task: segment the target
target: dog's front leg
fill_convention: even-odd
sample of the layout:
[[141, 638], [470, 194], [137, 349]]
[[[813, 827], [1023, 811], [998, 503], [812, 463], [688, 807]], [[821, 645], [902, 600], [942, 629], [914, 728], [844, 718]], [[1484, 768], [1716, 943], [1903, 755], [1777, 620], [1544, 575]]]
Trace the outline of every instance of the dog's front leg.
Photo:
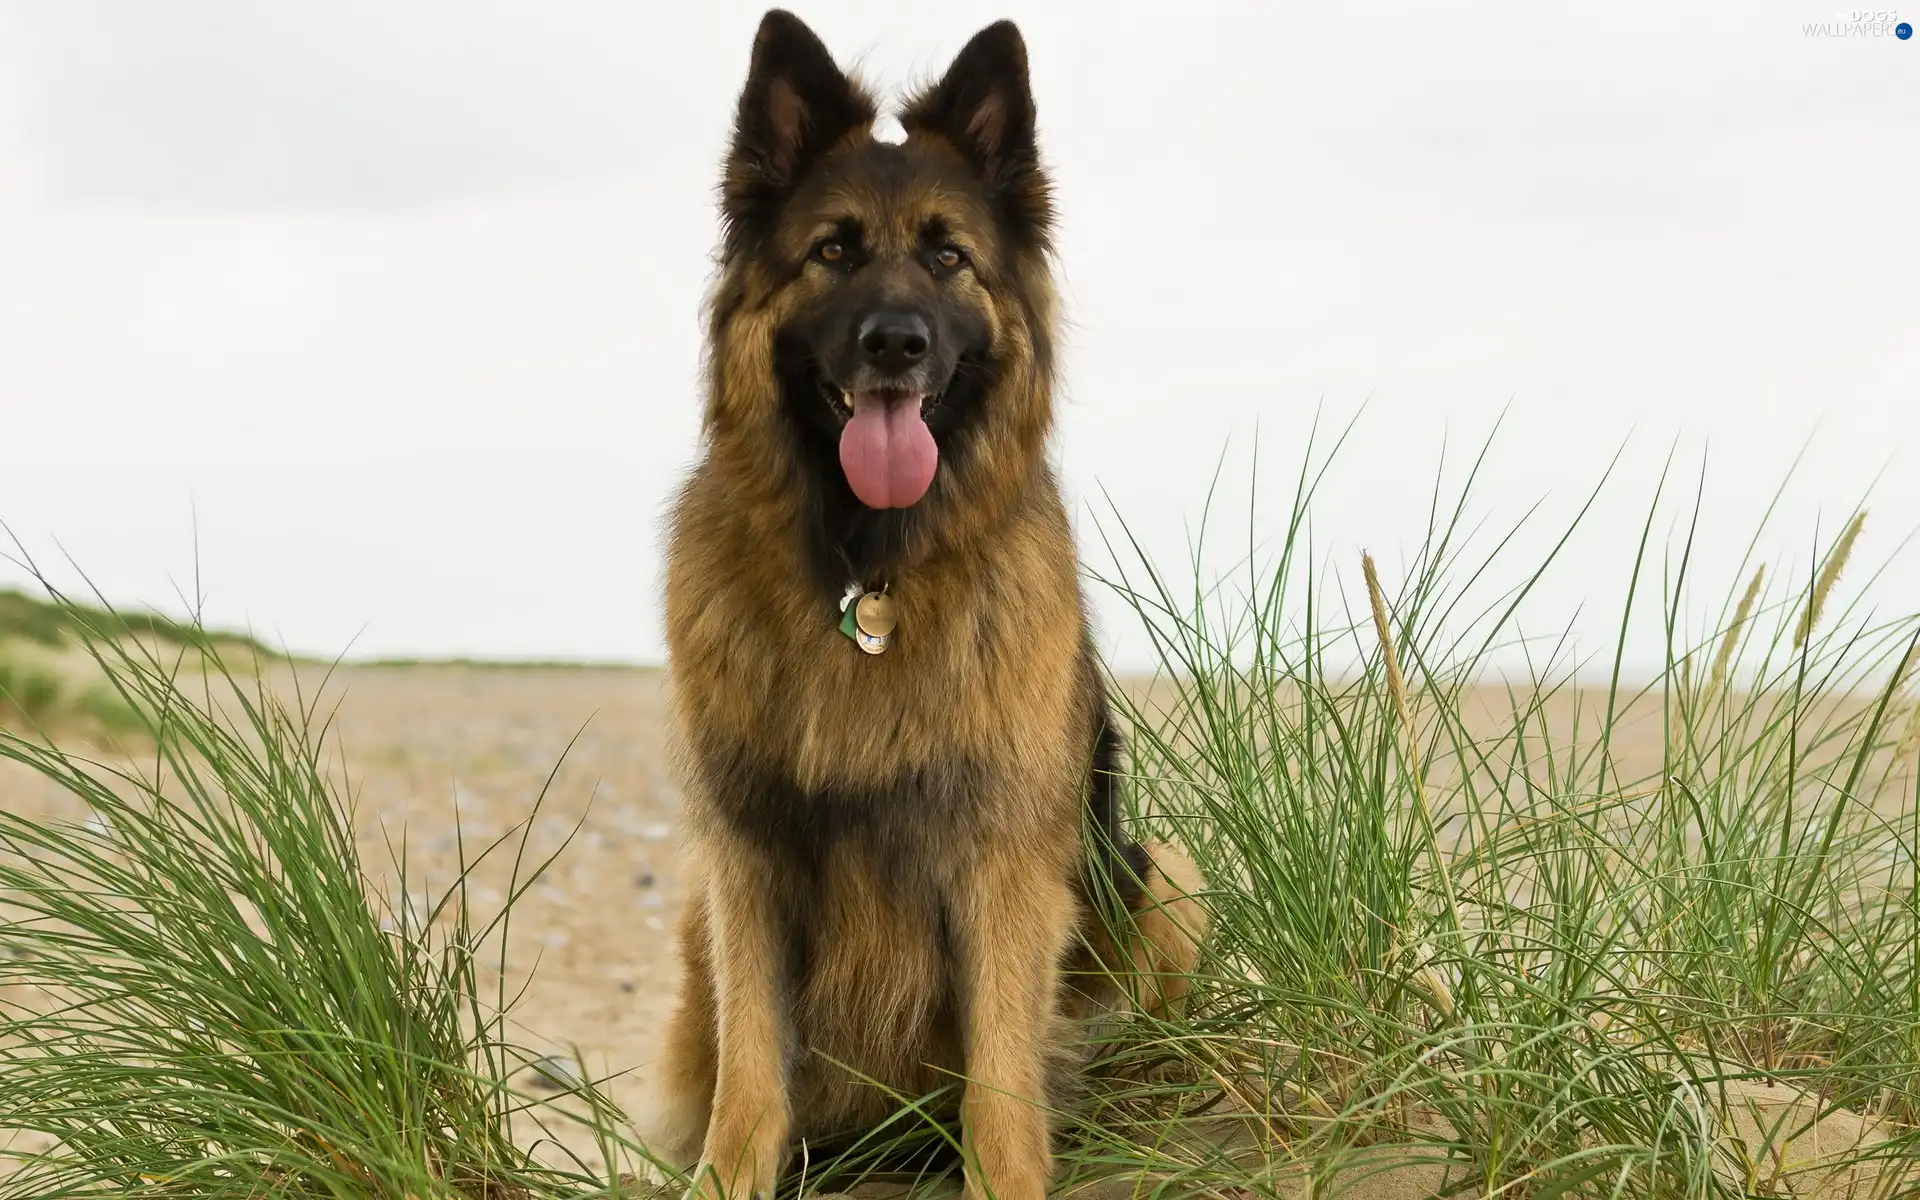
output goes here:
[[1041, 1200], [1052, 1177], [1046, 1089], [1047, 1040], [1058, 1001], [1061, 956], [1071, 934], [1075, 902], [1069, 885], [1024, 854], [1003, 853], [988, 860], [965, 884], [959, 910], [963, 918], [959, 940], [967, 1082], [962, 1103], [968, 1200]]
[[712, 1111], [691, 1196], [701, 1200], [745, 1200], [771, 1197], [787, 1152], [791, 1121], [788, 1074], [792, 1032], [784, 976], [786, 955], [765, 863], [731, 845], [722, 854], [711, 856], [707, 880], [717, 1023], [717, 1068]]

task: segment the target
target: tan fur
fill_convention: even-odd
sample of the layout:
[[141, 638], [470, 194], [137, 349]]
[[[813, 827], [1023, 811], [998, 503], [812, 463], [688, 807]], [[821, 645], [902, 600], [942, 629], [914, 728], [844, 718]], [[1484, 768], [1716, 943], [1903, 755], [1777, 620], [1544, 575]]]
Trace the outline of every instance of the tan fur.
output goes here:
[[[954, 185], [968, 163], [952, 144], [917, 131], [910, 148], [928, 168], [908, 184], [877, 190], [852, 174], [794, 194], [760, 242], [728, 259], [712, 296], [703, 453], [672, 514], [666, 604], [676, 727], [684, 759], [690, 898], [679, 929], [684, 984], [657, 1070], [656, 1151], [700, 1170], [699, 1195], [769, 1196], [793, 1141], [873, 1124], [897, 1107], [884, 1088], [915, 1096], [962, 1078], [968, 1195], [1030, 1200], [1043, 1195], [1051, 1174], [1047, 1100], [1076, 1019], [1125, 995], [1064, 986], [1074, 946], [1091, 942], [1104, 970], [1144, 973], [1138, 1002], [1158, 1011], [1179, 1003], [1204, 925], [1193, 866], [1169, 846], [1153, 846], [1134, 936], [1123, 949], [1102, 941], [1083, 889], [1090, 756], [1107, 714], [1086, 628], [1069, 523], [1043, 452], [1051, 422], [1050, 346], [1057, 307], [1043, 245], [1015, 243], [975, 189]], [[941, 463], [925, 511], [887, 570], [900, 624], [886, 654], [866, 656], [844, 636], [807, 553], [808, 469], [783, 418], [774, 336], [838, 285], [806, 252], [848, 211], [859, 215], [876, 286], [902, 294], [935, 286], [911, 258], [917, 233], [936, 217], [971, 259], [940, 297], [977, 316], [996, 370], [962, 468]], [[819, 131], [806, 95], [774, 77], [770, 118], [757, 124], [751, 79], [737, 137], [788, 138], [765, 152], [736, 151], [727, 174], [728, 199], [754, 195], [765, 171], [793, 171], [793, 139]], [[828, 163], [869, 143], [857, 128], [815, 152]], [[1014, 104], [973, 115], [1001, 139]], [[761, 64], [775, 13], [756, 44], [755, 77], [778, 68]], [[871, 104], [858, 92], [836, 101], [856, 116]], [[793, 797], [766, 808], [766, 787]]]
[[1209, 924], [1198, 897], [1205, 885], [1196, 867], [1181, 851], [1163, 842], [1146, 843], [1152, 870], [1123, 947], [1117, 945], [1102, 922], [1090, 922], [1087, 927], [1088, 960], [1076, 962], [1071, 1011], [1082, 1020], [1106, 1011], [1134, 1010], [1165, 1019], [1180, 1013], [1191, 986], [1190, 974], [1198, 958], [1200, 940]]

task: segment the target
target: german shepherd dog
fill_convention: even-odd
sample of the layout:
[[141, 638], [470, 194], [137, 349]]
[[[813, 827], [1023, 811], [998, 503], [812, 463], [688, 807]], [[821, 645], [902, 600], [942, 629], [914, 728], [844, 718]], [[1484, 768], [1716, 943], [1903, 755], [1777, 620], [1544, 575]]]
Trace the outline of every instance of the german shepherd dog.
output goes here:
[[[793, 1142], [870, 1126], [896, 1111], [893, 1094], [958, 1093], [969, 1196], [1041, 1198], [1051, 1177], [1050, 1110], [1072, 1078], [1076, 1022], [1131, 1001], [1151, 1008], [1179, 1003], [1203, 926], [1193, 865], [1169, 846], [1131, 844], [1120, 830], [1113, 777], [1121, 749], [1088, 630], [1068, 520], [1048, 460], [1057, 311], [1050, 266], [1051, 194], [1038, 154], [1023, 38], [1008, 21], [981, 30], [939, 80], [903, 105], [904, 142], [875, 139], [876, 104], [797, 17], [776, 9], [759, 26], [720, 185], [723, 245], [712, 296], [701, 456], [672, 509], [666, 599], [675, 722], [687, 785], [683, 825], [692, 881], [679, 935], [685, 982], [657, 1066], [653, 1149], [695, 1172], [695, 1196], [771, 1196]], [[1116, 894], [1134, 911], [1133, 932], [1113, 944], [1093, 903]]]

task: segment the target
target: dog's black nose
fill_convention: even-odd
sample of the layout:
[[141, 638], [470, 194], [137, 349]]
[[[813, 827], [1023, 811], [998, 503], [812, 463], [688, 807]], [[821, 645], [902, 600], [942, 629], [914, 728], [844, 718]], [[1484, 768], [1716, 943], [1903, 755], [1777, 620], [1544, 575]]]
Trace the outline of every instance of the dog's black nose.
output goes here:
[[866, 361], [886, 372], [904, 371], [919, 362], [928, 352], [930, 335], [927, 321], [919, 314], [902, 311], [880, 311], [867, 316], [859, 326], [858, 339], [861, 354]]

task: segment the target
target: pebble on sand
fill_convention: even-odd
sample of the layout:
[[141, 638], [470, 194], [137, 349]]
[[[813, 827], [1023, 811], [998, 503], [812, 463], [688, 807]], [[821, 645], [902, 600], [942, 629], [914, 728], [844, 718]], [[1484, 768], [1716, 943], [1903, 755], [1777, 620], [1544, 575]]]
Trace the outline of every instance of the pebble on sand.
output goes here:
[[532, 1073], [534, 1086], [550, 1091], [565, 1091], [579, 1088], [583, 1082], [579, 1066], [566, 1056], [548, 1056], [536, 1060], [528, 1065], [528, 1070]]

